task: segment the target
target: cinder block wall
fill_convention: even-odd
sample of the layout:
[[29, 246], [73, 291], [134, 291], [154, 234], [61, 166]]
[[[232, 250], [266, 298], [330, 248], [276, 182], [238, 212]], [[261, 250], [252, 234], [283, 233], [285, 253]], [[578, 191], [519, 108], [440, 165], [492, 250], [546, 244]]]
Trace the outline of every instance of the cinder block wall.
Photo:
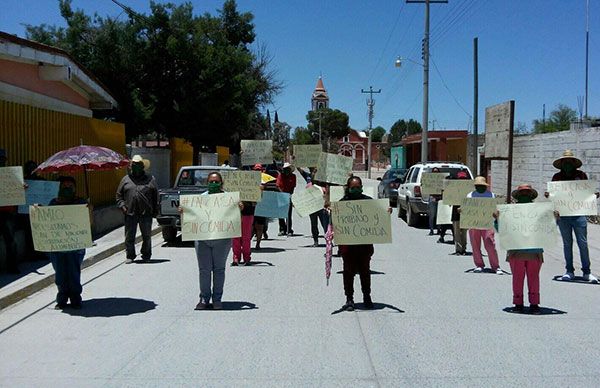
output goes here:
[[[530, 183], [540, 194], [546, 191], [546, 184], [558, 170], [552, 166], [552, 162], [559, 157], [567, 149], [571, 149], [583, 163], [582, 169], [587, 175], [590, 180], [600, 180], [600, 127], [593, 128], [575, 129], [567, 131], [535, 135], [520, 136], [514, 138], [513, 151], [513, 166], [512, 171], [513, 175], [512, 184], [513, 188], [520, 183]], [[506, 194], [507, 162], [503, 161], [492, 161], [491, 174], [492, 189], [496, 194]]]

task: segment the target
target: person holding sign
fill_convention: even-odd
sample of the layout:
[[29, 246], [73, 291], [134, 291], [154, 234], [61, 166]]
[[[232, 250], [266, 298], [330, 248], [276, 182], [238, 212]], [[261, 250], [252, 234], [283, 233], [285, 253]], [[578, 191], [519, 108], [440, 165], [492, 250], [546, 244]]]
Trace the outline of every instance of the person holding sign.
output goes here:
[[[586, 281], [597, 283], [598, 279], [591, 273], [589, 252], [587, 240], [587, 220], [585, 216], [561, 216], [558, 213], [559, 217], [557, 221], [563, 242], [563, 248], [566, 264], [566, 272], [561, 279], [567, 281], [574, 280], [573, 251], [573, 234], [574, 232], [581, 258], [583, 277]], [[553, 166], [561, 171], [553, 176], [552, 181], [569, 181], [588, 180], [587, 174], [579, 169], [582, 165], [581, 160], [575, 157], [571, 150], [565, 150], [562, 157], [557, 159], [553, 162]], [[549, 193], [545, 192], [545, 197], [549, 198]], [[595, 196], [598, 197], [598, 192]]]
[[[430, 194], [428, 201], [428, 212], [429, 230], [430, 228], [429, 234], [430, 236], [434, 235], [434, 228], [436, 225], [436, 220], [438, 204], [438, 201], [442, 199], [441, 194]], [[431, 173], [440, 173], [440, 169], [437, 167], [431, 168]], [[439, 235], [439, 229], [438, 232]]]
[[[277, 176], [276, 183], [280, 190], [285, 193], [293, 194], [294, 190], [296, 186], [296, 177], [293, 173], [292, 169], [292, 165], [289, 163], [284, 163], [282, 173]], [[293, 235], [292, 222], [292, 206], [291, 202], [290, 202], [287, 220], [283, 218], [279, 218], [279, 236]]]
[[251, 258], [251, 243], [253, 232], [254, 220], [255, 202], [244, 201], [242, 202], [241, 217], [241, 226], [242, 236], [233, 239], [233, 259], [232, 266], [238, 266], [242, 258], [244, 265], [249, 265]]
[[[49, 252], [48, 255], [55, 272], [55, 283], [58, 289], [55, 309], [63, 309], [67, 307], [67, 303], [70, 299], [70, 306], [75, 309], [80, 309], [82, 306], [81, 266], [85, 255], [85, 249], [79, 249], [77, 250], [58, 252]], [[70, 176], [62, 176], [58, 178], [60, 183], [58, 197], [49, 202], [49, 206], [87, 204], [86, 200], [76, 196], [76, 182], [74, 178]]]
[[[359, 273], [364, 305], [367, 309], [373, 308], [373, 303], [371, 297], [371, 286], [370, 263], [371, 258], [374, 252], [373, 244], [366, 244], [362, 245], [338, 245], [343, 262], [343, 278], [344, 290], [346, 297], [346, 302], [342, 308], [347, 311], [354, 311], [354, 276]], [[363, 189], [361, 177], [356, 176], [352, 176], [347, 181], [345, 196], [339, 201], [352, 201], [356, 200], [373, 199], [363, 194]]]
[[[509, 262], [512, 273], [513, 303], [515, 305], [513, 311], [524, 312], [524, 285], [525, 277], [527, 277], [528, 291], [530, 307], [530, 312], [535, 314], [540, 312], [539, 306], [540, 300], [539, 288], [540, 284], [539, 279], [539, 275], [543, 261], [543, 249], [539, 248], [532, 248], [528, 249], [507, 250], [507, 261]], [[532, 203], [538, 194], [529, 184], [519, 185], [511, 194], [518, 204]], [[495, 219], [494, 223], [495, 229], [499, 231], [500, 213], [498, 210], [492, 215]]]
[[[460, 228], [460, 215], [459, 206], [454, 205], [452, 208], [452, 215], [451, 219], [453, 228], [453, 233], [455, 248], [455, 255], [465, 255], [467, 247], [467, 231]], [[470, 179], [469, 174], [464, 169], [456, 173], [455, 179]]]
[[323, 236], [327, 232], [327, 228], [329, 223], [329, 214], [326, 209], [328, 206], [329, 201], [328, 194], [328, 184], [323, 182], [316, 181], [314, 178], [316, 174], [316, 168], [310, 167], [308, 173], [299, 167], [298, 170], [307, 183], [307, 187], [315, 187], [321, 190], [325, 203], [324, 208], [309, 215], [311, 224], [311, 232], [314, 242], [313, 247], [319, 247], [318, 239], [319, 235], [318, 225], [319, 221], [323, 229]]
[[[485, 266], [481, 251], [481, 241], [482, 239], [489, 258], [491, 269], [499, 275], [503, 275], [503, 271], [500, 269], [498, 256], [495, 245], [494, 234], [494, 230], [469, 229], [468, 232], [470, 241], [473, 248], [473, 258], [475, 266], [474, 272], [482, 272]], [[474, 181], [475, 190], [468, 194], [467, 198], [495, 198], [495, 194], [488, 190], [489, 186], [483, 176], [477, 176]]]

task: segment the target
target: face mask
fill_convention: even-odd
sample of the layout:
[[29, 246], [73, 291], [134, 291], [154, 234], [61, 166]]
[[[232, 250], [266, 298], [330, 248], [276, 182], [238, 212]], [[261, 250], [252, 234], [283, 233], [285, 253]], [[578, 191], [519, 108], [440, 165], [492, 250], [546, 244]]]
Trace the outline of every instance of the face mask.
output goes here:
[[221, 190], [221, 183], [219, 182], [209, 182], [208, 185], [208, 190], [209, 194], [219, 193]]
[[478, 193], [482, 194], [486, 192], [487, 191], [487, 187], [485, 186], [476, 186], [475, 188]]
[[144, 171], [144, 169], [143, 165], [140, 165], [136, 163], [134, 163], [131, 168], [132, 172], [133, 175], [138, 176], [143, 175]]
[[363, 191], [361, 187], [354, 187], [348, 189], [348, 193], [350, 197], [357, 197], [361, 195]]
[[568, 174], [573, 172], [575, 169], [574, 165], [570, 163], [563, 163], [561, 167], [561, 170], [566, 173]]
[[517, 203], [530, 203], [532, 202], [532, 198], [528, 195], [522, 195], [522, 194], [516, 196]]
[[59, 190], [59, 197], [66, 199], [71, 199], [73, 198], [75, 193], [73, 188], [69, 187], [64, 187]]

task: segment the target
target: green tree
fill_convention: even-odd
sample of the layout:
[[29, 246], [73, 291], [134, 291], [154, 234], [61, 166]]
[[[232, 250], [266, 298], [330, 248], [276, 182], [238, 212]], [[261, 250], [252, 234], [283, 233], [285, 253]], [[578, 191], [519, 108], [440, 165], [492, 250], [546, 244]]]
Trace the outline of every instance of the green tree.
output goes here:
[[349, 134], [350, 130], [349, 123], [349, 118], [347, 114], [337, 109], [323, 108], [316, 111], [308, 111], [306, 118], [308, 122], [307, 128], [310, 130], [313, 137], [318, 143], [319, 133], [319, 117], [321, 117], [321, 138], [323, 144], [329, 144], [330, 149], [335, 142], [332, 140], [341, 138]]
[[292, 137], [291, 143], [296, 145], [311, 144], [318, 142], [318, 135], [316, 141], [313, 137], [313, 135], [310, 130], [304, 127], [295, 127]]
[[550, 114], [549, 119], [545, 123], [541, 120], [537, 119], [533, 121], [533, 133], [545, 133], [563, 131], [569, 130], [571, 123], [577, 120], [577, 115], [575, 110], [563, 104], [559, 104]]
[[386, 132], [384, 128], [380, 126], [376, 126], [378, 127], [373, 128], [372, 133], [372, 141], [375, 142], [381, 142], [383, 137], [385, 133]]

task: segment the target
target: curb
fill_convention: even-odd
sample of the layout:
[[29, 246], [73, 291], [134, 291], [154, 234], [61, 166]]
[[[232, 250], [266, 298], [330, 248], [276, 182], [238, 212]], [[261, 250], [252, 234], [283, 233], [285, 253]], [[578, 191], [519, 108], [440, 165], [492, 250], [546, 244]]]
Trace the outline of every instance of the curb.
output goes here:
[[[55, 276], [56, 275], [52, 274], [40, 279], [35, 282], [0, 299], [0, 311], [22, 300], [47, 287], [54, 284]], [[125, 242], [121, 242], [106, 249], [84, 260], [82, 264], [82, 270], [91, 266], [125, 249]], [[151, 230], [151, 237], [161, 232], [161, 226], [159, 226]], [[136, 244], [142, 241], [142, 235], [136, 237], [135, 242]]]

